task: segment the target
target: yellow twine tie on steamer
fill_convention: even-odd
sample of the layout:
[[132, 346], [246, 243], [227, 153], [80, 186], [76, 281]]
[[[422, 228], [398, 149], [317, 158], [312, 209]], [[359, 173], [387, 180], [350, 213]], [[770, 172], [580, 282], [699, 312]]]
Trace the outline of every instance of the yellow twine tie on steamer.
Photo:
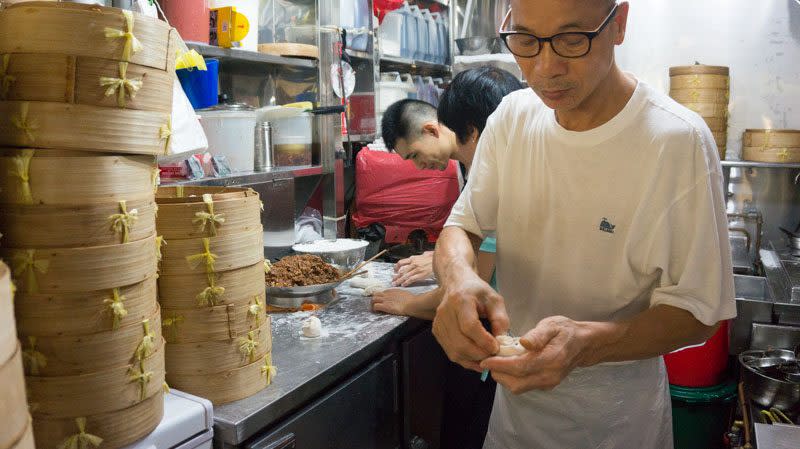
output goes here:
[[185, 321], [184, 317], [182, 315], [174, 314], [173, 316], [167, 317], [162, 320], [162, 328], [166, 328], [168, 333], [173, 340], [177, 338], [177, 334], [179, 330], [177, 327]]
[[30, 183], [30, 168], [31, 160], [34, 154], [34, 150], [30, 149], [24, 149], [20, 154], [15, 156], [12, 158], [13, 168], [8, 172], [11, 176], [19, 178], [20, 182], [20, 198], [23, 204], [34, 204]]
[[788, 159], [789, 155], [787, 148], [781, 148], [781, 149], [777, 154], [780, 160], [785, 162]]
[[142, 360], [152, 354], [155, 348], [155, 335], [150, 329], [149, 319], [147, 319], [142, 321], [144, 333], [142, 340], [138, 346], [135, 354], [138, 360]]
[[125, 317], [128, 313], [124, 306], [125, 296], [121, 295], [118, 288], [114, 288], [112, 291], [112, 298], [106, 298], [103, 303], [107, 304], [112, 314], [113, 319], [112, 324], [112, 329], [118, 329], [120, 325], [120, 320]]
[[127, 97], [133, 99], [138, 91], [143, 85], [143, 78], [133, 79], [128, 79], [126, 75], [128, 66], [128, 62], [119, 62], [119, 78], [101, 76], [99, 79], [100, 87], [107, 87], [104, 96], [108, 97], [116, 93], [117, 97], [117, 105], [121, 108], [125, 108], [127, 104]]
[[692, 74], [692, 79], [691, 83], [696, 87], [700, 85], [700, 75], [696, 74], [694, 74], [693, 76]]
[[205, 232], [208, 225], [210, 236], [217, 236], [217, 226], [222, 225], [225, 221], [224, 214], [214, 214], [214, 206], [212, 194], [203, 194], [202, 197], [207, 208], [208, 212], [199, 211], [195, 213], [195, 217], [192, 223], [200, 225], [200, 232]]
[[213, 272], [207, 275], [208, 279], [208, 286], [196, 296], [199, 306], [214, 306], [218, 305], [219, 298], [225, 293], [225, 288], [221, 286], [216, 286], [216, 278]]
[[266, 381], [267, 385], [270, 385], [274, 376], [277, 374], [277, 370], [276, 366], [272, 365], [271, 354], [270, 352], [264, 356], [264, 364], [261, 368], [261, 374], [266, 376]]
[[248, 314], [254, 317], [256, 322], [256, 326], [260, 326], [261, 320], [260, 312], [264, 310], [265, 308], [263, 301], [257, 294], [253, 299], [248, 308]]
[[22, 351], [23, 364], [28, 374], [35, 376], [39, 375], [40, 369], [47, 366], [47, 360], [44, 354], [40, 352], [36, 349], [37, 339], [35, 336], [28, 336], [29, 348]]
[[34, 294], [38, 292], [38, 285], [36, 273], [45, 274], [49, 267], [49, 260], [36, 260], [36, 250], [29, 249], [16, 251], [12, 257], [12, 264], [14, 267], [13, 273], [15, 277], [20, 277], [25, 274], [25, 286], [27, 294]]
[[173, 132], [172, 127], [172, 122], [171, 118], [172, 117], [168, 118], [166, 123], [159, 128], [159, 140], [165, 140], [164, 147], [164, 155], [169, 154], [169, 146]]
[[80, 432], [67, 438], [61, 443], [58, 445], [57, 449], [87, 449], [91, 446], [95, 447], [99, 447], [103, 440], [101, 437], [86, 433], [86, 417], [74, 418], [79, 431]]
[[137, 39], [133, 33], [134, 27], [134, 17], [131, 11], [125, 10], [121, 10], [125, 21], [125, 31], [118, 29], [107, 27], [105, 29], [105, 37], [111, 39], [125, 38], [125, 43], [123, 49], [122, 58], [125, 62], [130, 62], [131, 55], [143, 49], [141, 42]]
[[138, 219], [138, 210], [134, 209], [129, 212], [127, 211], [126, 202], [125, 200], [120, 200], [119, 205], [120, 213], [110, 215], [107, 219], [111, 221], [111, 229], [113, 232], [122, 234], [122, 243], [129, 243], [129, 235], [130, 229]]
[[691, 101], [694, 103], [697, 103], [699, 99], [700, 95], [700, 92], [694, 90], [690, 92]]
[[0, 100], [4, 100], [6, 99], [12, 83], [16, 82], [16, 77], [8, 74], [8, 68], [10, 61], [11, 54], [4, 54], [2, 60], [2, 64], [0, 64]]
[[249, 331], [246, 338], [240, 339], [240, 351], [244, 356], [249, 357], [250, 364], [251, 363], [255, 362], [255, 350], [259, 343], [254, 338], [254, 331]]
[[130, 380], [134, 382], [138, 382], [140, 385], [140, 401], [146, 400], [146, 391], [147, 385], [152, 379], [153, 371], [145, 371], [144, 361], [140, 359], [139, 364], [139, 368], [138, 372], [134, 367], [131, 367], [130, 372]]
[[167, 244], [163, 236], [156, 236], [155, 243], [156, 241], [156, 251], [157, 261], [161, 263], [163, 256], [161, 248]]
[[770, 129], [765, 129], [764, 132], [765, 135], [764, 142], [761, 149], [762, 152], [767, 150], [770, 145], [771, 131]]
[[214, 273], [214, 264], [217, 256], [210, 251], [210, 238], [203, 238], [202, 241], [204, 252], [193, 255], [186, 256], [186, 260], [192, 269], [196, 269], [203, 261], [205, 264], [207, 273]]
[[29, 102], [21, 102], [19, 114], [11, 117], [11, 121], [14, 126], [24, 133], [27, 138], [31, 143], [35, 141], [35, 136], [34, 132], [39, 129], [38, 120], [28, 117], [29, 109]]

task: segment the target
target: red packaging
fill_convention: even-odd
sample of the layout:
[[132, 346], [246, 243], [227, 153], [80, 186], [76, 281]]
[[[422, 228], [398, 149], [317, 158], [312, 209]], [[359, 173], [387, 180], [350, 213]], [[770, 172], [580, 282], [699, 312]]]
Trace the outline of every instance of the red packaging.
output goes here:
[[720, 384], [725, 381], [729, 354], [729, 344], [728, 321], [723, 321], [715, 334], [703, 344], [675, 351], [664, 356], [669, 382], [675, 385], [687, 387], [708, 387]]
[[199, 42], [209, 44], [209, 0], [161, 0], [160, 4], [171, 26], [175, 27], [184, 41]]

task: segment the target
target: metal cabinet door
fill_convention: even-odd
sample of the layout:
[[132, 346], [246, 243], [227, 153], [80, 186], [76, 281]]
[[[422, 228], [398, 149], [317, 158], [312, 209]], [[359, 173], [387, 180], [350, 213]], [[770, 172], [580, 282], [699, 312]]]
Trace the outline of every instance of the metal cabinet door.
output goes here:
[[320, 449], [359, 448], [394, 449], [400, 446], [399, 426], [398, 377], [397, 359], [394, 353], [383, 357], [335, 388], [325, 396], [302, 409], [262, 436], [255, 437], [244, 446], [248, 449]]

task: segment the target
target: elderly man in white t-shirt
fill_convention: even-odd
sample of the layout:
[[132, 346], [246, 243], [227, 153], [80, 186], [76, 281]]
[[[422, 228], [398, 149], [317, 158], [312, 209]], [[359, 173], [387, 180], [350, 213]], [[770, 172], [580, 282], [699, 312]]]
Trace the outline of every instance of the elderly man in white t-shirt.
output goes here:
[[[707, 340], [717, 329], [720, 321], [735, 317], [732, 273], [719, 158], [711, 132], [700, 117], [616, 66], [613, 48], [623, 42], [629, 5], [605, 0], [511, 0], [512, 9], [500, 32], [532, 88], [508, 95], [490, 119], [480, 140], [469, 180], [439, 240], [435, 256], [436, 273], [446, 293], [433, 322], [434, 334], [451, 359], [478, 372], [488, 368], [499, 385], [484, 448], [566, 449], [597, 448], [641, 449], [672, 448], [671, 414], [668, 387], [662, 354]], [[481, 238], [493, 230], [497, 235], [497, 279], [499, 295], [475, 273], [475, 251]], [[490, 319], [494, 334], [519, 335], [526, 352], [514, 357], [497, 357], [498, 341], [480, 325], [479, 316]]]

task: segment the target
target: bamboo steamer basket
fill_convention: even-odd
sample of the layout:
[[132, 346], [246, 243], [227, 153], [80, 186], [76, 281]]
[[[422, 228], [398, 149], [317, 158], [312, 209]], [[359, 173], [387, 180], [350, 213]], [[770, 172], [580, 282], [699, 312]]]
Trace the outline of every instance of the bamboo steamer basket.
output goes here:
[[710, 118], [704, 118], [704, 120], [712, 132], [727, 132], [728, 123], [727, 122], [727, 118], [714, 118], [708, 117]]
[[[200, 273], [219, 272], [251, 266], [264, 260], [263, 247], [263, 235], [260, 225], [257, 230], [235, 234], [197, 239], [173, 240], [165, 239], [166, 244], [162, 250], [163, 256], [160, 267], [160, 273], [167, 275], [177, 275], [191, 273]], [[215, 256], [213, 266], [208, 263], [211, 259], [208, 253]], [[187, 258], [198, 257], [194, 262], [190, 262]], [[207, 254], [205, 259], [199, 260], [203, 254]]]
[[800, 147], [788, 147], [782, 148], [766, 147], [743, 147], [742, 152], [742, 156], [743, 160], [760, 162], [781, 163], [800, 163]]
[[12, 449], [35, 449], [35, 445], [32, 424], [31, 426], [30, 418], [28, 418], [24, 432], [20, 439], [11, 446], [9, 447]]
[[730, 79], [728, 75], [716, 74], [698, 74], [670, 75], [670, 89], [718, 89], [729, 90], [730, 86]]
[[110, 108], [64, 103], [40, 102], [0, 101], [0, 146], [32, 147], [114, 153], [158, 155], [165, 153], [171, 128], [169, 113]]
[[[150, 317], [157, 299], [156, 277], [154, 276], [140, 283], [116, 289], [76, 293], [54, 294], [35, 294], [29, 295], [22, 293], [16, 298], [15, 307], [18, 326], [20, 334], [42, 337], [75, 336], [111, 331], [115, 328], [122, 328], [137, 324]], [[115, 315], [112, 307], [116, 298], [123, 304], [125, 316]]]
[[758, 147], [769, 148], [800, 147], [800, 130], [782, 129], [745, 129], [743, 136], [743, 147]]
[[[86, 433], [103, 439], [100, 449], [117, 449], [137, 441], [153, 431], [159, 424], [163, 416], [164, 399], [163, 392], [159, 392], [145, 400], [127, 409], [95, 415], [79, 417], [85, 419], [84, 429]], [[36, 417], [33, 421], [33, 428], [37, 446], [41, 448], [57, 448], [68, 438], [80, 433], [76, 418], [54, 418]]]
[[[28, 2], [11, 6], [0, 12], [0, 29], [5, 30], [0, 36], [0, 54], [15, 53], [60, 54], [98, 58], [117, 61], [125, 61], [165, 71], [173, 70], [176, 42], [171, 36], [172, 31], [167, 23], [135, 13], [126, 13], [119, 9], [71, 3]], [[135, 40], [141, 44], [141, 48], [136, 52]], [[132, 22], [128, 23], [126, 14], [131, 14]], [[125, 36], [126, 31], [136, 38]], [[126, 45], [129, 49], [126, 56]]]
[[[5, 363], [13, 355], [16, 350], [18, 345], [16, 331], [14, 312], [14, 302], [11, 289], [10, 270], [4, 263], [0, 262], [0, 364]], [[0, 447], [5, 447], [1, 444]]]
[[[196, 342], [197, 343], [170, 343], [166, 345], [166, 362], [167, 378], [170, 383], [184, 375], [209, 375], [232, 370], [250, 364], [250, 355], [241, 351], [242, 339], [229, 339], [229, 340]], [[253, 350], [253, 358], [260, 360], [272, 350], [271, 323], [271, 317], [267, 315], [265, 323], [253, 333], [253, 340], [258, 343]]]
[[25, 384], [21, 352], [18, 344], [16, 350], [12, 356], [0, 363], [0, 421], [4, 430], [0, 433], [0, 448], [9, 448], [22, 438], [30, 419], [27, 406]]
[[162, 334], [168, 343], [190, 343], [208, 341], [230, 340], [245, 337], [249, 331], [255, 330], [266, 321], [266, 316], [264, 303], [262, 298], [259, 302], [253, 301], [252, 305], [235, 305], [231, 304], [219, 306], [185, 309], [167, 309], [162, 307]]
[[[177, 239], [189, 239], [256, 231], [261, 229], [260, 210], [261, 202], [257, 193], [251, 189], [241, 189], [197, 188], [188, 189], [191, 196], [179, 198], [163, 195], [175, 193], [173, 189], [166, 193], [161, 187], [155, 197], [160, 207], [157, 222], [158, 231], [168, 242]], [[203, 195], [210, 195], [210, 204], [206, 203]]]
[[669, 92], [670, 97], [681, 103], [717, 103], [728, 104], [729, 100], [729, 94], [727, 89], [679, 89], [671, 88]]
[[268, 354], [261, 359], [242, 367], [212, 375], [189, 375], [183, 374], [174, 378], [168, 375], [168, 382], [175, 388], [210, 400], [215, 406], [246, 398], [262, 390], [268, 386], [271, 379], [264, 366], [271, 366], [270, 359], [272, 355]]
[[132, 218], [125, 219], [121, 204], [113, 203], [79, 206], [4, 205], [0, 217], [0, 231], [3, 235], [6, 245], [27, 248], [46, 248], [102, 246], [122, 243], [126, 239], [134, 242], [153, 236], [156, 231], [155, 219], [156, 205], [152, 199], [125, 201], [124, 207], [127, 215]]
[[[131, 156], [69, 151], [26, 149], [0, 148], [0, 170], [5, 176], [0, 177], [0, 203], [15, 204], [57, 205], [90, 205], [128, 201], [153, 200], [153, 175], [156, 168], [154, 157], [148, 156]], [[25, 174], [26, 165], [28, 182], [23, 181], [20, 174]], [[118, 208], [117, 203], [111, 206]], [[28, 197], [26, 190], [31, 193]]]
[[[95, 372], [103, 368], [129, 364], [134, 361], [145, 336], [145, 323], [141, 322], [115, 330], [78, 336], [38, 337], [20, 336], [23, 343], [23, 358], [29, 359], [37, 353], [44, 357], [45, 363], [38, 363], [38, 370], [32, 369], [31, 363], [25, 363], [26, 375], [47, 377], [64, 376], [76, 376]], [[154, 310], [147, 323], [147, 330], [153, 341], [153, 351], [157, 348], [162, 340], [161, 335], [161, 321], [158, 307], [154, 305]]]
[[683, 106], [695, 112], [705, 119], [708, 118], [712, 118], [727, 119], [728, 115], [728, 105], [719, 103], [683, 103]]
[[729, 68], [724, 66], [714, 66], [699, 64], [694, 65], [669, 67], [669, 77], [687, 75], [708, 75], [729, 76]]
[[61, 102], [106, 107], [171, 113], [173, 80], [172, 74], [165, 71], [123, 62], [94, 58], [70, 56], [61, 54], [34, 54], [17, 53], [6, 56], [7, 65], [6, 74], [14, 77], [6, 92], [0, 91], [0, 99], [15, 101]]
[[[43, 377], [29, 376], [25, 379], [29, 389], [29, 401], [32, 405], [31, 410], [34, 417], [67, 418], [71, 417], [93, 415], [125, 409], [135, 405], [163, 390], [165, 379], [163, 343], [158, 350], [140, 362], [136, 361], [131, 364], [118, 366], [87, 374], [75, 376]], [[144, 382], [139, 382], [135, 376], [150, 373], [148, 380]]]
[[19, 289], [27, 294], [79, 292], [110, 289], [142, 282], [156, 274], [156, 237], [152, 236], [143, 240], [121, 244], [83, 248], [23, 249], [0, 248], [0, 258], [11, 263], [15, 281]]
[[718, 145], [725, 145], [727, 140], [727, 133], [725, 132], [712, 132], [712, 136], [714, 137], [715, 141]]
[[210, 287], [217, 287], [222, 289], [214, 299], [214, 304], [219, 305], [234, 304], [238, 305], [250, 303], [254, 297], [265, 298], [264, 266], [261, 261], [253, 265], [239, 269], [222, 272], [213, 273], [214, 286], [210, 285], [209, 275], [202, 273], [171, 276], [162, 274], [159, 278], [159, 300], [163, 307], [181, 309], [190, 308], [205, 305], [198, 297], [203, 291]]

